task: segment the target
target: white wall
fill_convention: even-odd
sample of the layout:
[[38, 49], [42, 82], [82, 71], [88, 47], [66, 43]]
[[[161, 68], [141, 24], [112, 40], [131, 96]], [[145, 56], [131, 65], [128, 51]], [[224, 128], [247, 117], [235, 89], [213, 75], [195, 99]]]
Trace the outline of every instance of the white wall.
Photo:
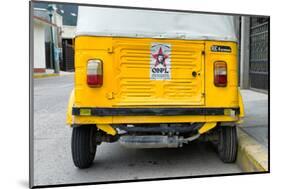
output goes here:
[[45, 34], [44, 25], [41, 23], [35, 21], [34, 24], [34, 68], [46, 68], [45, 57]]

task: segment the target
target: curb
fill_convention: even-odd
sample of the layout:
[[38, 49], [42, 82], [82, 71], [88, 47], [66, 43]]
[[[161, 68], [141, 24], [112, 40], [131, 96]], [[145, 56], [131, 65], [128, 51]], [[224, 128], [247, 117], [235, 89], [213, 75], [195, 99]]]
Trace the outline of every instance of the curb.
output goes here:
[[241, 169], [245, 172], [268, 172], [268, 149], [260, 144], [254, 139], [247, 134], [240, 128], [238, 128], [238, 148], [237, 163]]
[[60, 74], [52, 73], [48, 74], [44, 73], [46, 74], [33, 74], [33, 78], [43, 78], [56, 76], [60, 76]]

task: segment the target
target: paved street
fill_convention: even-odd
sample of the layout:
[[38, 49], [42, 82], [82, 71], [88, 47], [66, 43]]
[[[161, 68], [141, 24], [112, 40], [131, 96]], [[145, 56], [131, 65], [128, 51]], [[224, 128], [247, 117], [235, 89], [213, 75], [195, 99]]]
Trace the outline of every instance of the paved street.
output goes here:
[[70, 146], [71, 130], [65, 123], [65, 115], [67, 104], [69, 94], [72, 88], [73, 76], [68, 74], [67, 76], [44, 78], [34, 80], [34, 168], [34, 185], [41, 185], [90, 182], [112, 181], [134, 179], [157, 178], [182, 176], [203, 175], [226, 173], [237, 173], [241, 171], [236, 164], [225, 164], [221, 162], [214, 151], [209, 145], [202, 143], [193, 143], [182, 148], [174, 149], [128, 149], [121, 147], [118, 143], [108, 144], [105, 143], [98, 147], [96, 159], [94, 164], [91, 168], [83, 170], [77, 169], [72, 163]]

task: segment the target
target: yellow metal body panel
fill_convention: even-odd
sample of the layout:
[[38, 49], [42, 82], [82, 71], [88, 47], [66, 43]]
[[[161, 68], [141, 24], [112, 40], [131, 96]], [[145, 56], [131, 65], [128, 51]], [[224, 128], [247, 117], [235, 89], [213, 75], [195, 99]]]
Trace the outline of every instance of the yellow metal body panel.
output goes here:
[[[199, 107], [218, 108], [223, 107], [236, 108], [241, 106], [241, 102], [238, 91], [237, 60], [237, 44], [233, 42], [207, 41], [195, 41], [162, 39], [102, 37], [84, 36], [80, 36], [75, 39], [75, 80], [74, 103], [76, 107], [91, 107], [116, 108], [120, 107], [133, 108], [138, 108], [143, 107], [148, 108], [159, 107], [163, 108], [168, 107]], [[67, 116], [67, 123], [88, 124], [107, 124], [130, 123], [168, 123], [191, 122], [210, 122], [239, 121], [239, 115], [233, 116], [224, 115], [220, 116], [74, 116], [73, 120], [70, 119], [71, 116]], [[150, 47], [151, 43], [163, 43], [171, 45], [171, 80], [164, 80], [158, 81], [149, 79], [150, 51]], [[86, 82], [86, 67], [88, 59], [101, 59], [103, 62], [103, 86], [99, 88], [90, 88]], [[215, 61], [225, 61], [227, 64], [227, 78], [228, 82], [226, 87], [216, 87], [214, 84], [214, 74], [213, 65]], [[211, 45], [218, 45], [229, 46], [232, 52], [211, 52]], [[193, 71], [200, 73], [198, 77], [194, 78], [191, 77]]]
[[215, 127], [216, 127], [217, 123], [215, 122], [207, 122], [209, 123], [205, 123], [203, 126], [203, 127], [200, 128], [198, 132], [200, 133], [198, 134], [202, 134], [206, 132], [207, 132]]
[[242, 96], [240, 90], [239, 91], [239, 95], [238, 93], [239, 97], [239, 105], [240, 109], [239, 120], [237, 123], [239, 124], [243, 123], [243, 119], [245, 115], [244, 108], [244, 106]]
[[239, 91], [239, 100], [240, 114], [239, 116], [240, 118], [244, 118], [245, 114], [244, 110], [244, 106], [242, 96], [240, 90]]
[[66, 122], [69, 126], [70, 125], [74, 123], [72, 117], [73, 119], [72, 112], [72, 108], [74, 104], [74, 88], [71, 92], [69, 99], [67, 109]]
[[[202, 54], [204, 50], [204, 41], [198, 41], [174, 40], [120, 38], [98, 37], [78, 37], [75, 42], [75, 83], [76, 89], [75, 96], [77, 100], [75, 104], [80, 107], [86, 106], [91, 107], [110, 107], [133, 106], [138, 106], [165, 105], [169, 106], [174, 105], [180, 106], [189, 105], [204, 105], [204, 58]], [[171, 56], [172, 58], [171, 75], [172, 79], [163, 81], [153, 81], [149, 79], [150, 47], [153, 42], [172, 44]], [[104, 85], [100, 88], [89, 88], [86, 83], [86, 65], [88, 60], [94, 58], [103, 60], [104, 76]], [[198, 77], [192, 78], [192, 71], [199, 73]]]
[[[143, 106], [150, 105], [204, 105], [204, 96], [202, 95], [204, 92], [204, 58], [202, 54], [204, 50], [204, 42], [193, 42], [181, 40], [177, 40], [133, 39], [127, 38], [129, 39], [114, 39], [112, 43], [115, 55], [113, 60], [115, 63], [113, 68], [115, 77], [113, 81], [115, 88], [113, 92], [115, 95], [115, 99], [113, 102], [115, 106], [132, 106], [139, 105]], [[150, 80], [150, 53], [151, 44], [156, 41], [158, 43], [171, 44], [171, 80]], [[201, 74], [196, 77], [191, 76], [193, 71]]]
[[[236, 43], [232, 42], [206, 41], [205, 46], [206, 44], [205, 68], [206, 72], [205, 76], [206, 96], [206, 107], [239, 107], [238, 100], [238, 75], [237, 52], [237, 48]], [[214, 74], [214, 68], [213, 63], [216, 61], [223, 61], [227, 63], [227, 87], [216, 87], [213, 80]], [[228, 46], [232, 49], [232, 53], [224, 52], [213, 52], [210, 50], [212, 45], [219, 45]]]
[[75, 123], [80, 124], [124, 124], [128, 123], [132, 124], [151, 123], [178, 123], [197, 122], [234, 122], [239, 121], [239, 117], [224, 116], [226, 115], [216, 116], [185, 116], [179, 115], [181, 116], [75, 116]]

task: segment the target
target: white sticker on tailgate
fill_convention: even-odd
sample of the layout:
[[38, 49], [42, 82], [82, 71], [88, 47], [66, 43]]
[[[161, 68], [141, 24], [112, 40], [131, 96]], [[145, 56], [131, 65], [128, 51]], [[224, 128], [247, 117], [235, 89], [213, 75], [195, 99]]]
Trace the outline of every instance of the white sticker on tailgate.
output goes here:
[[151, 47], [150, 67], [150, 79], [153, 80], [170, 80], [171, 78], [170, 67], [171, 69], [171, 45], [169, 44], [152, 43]]

